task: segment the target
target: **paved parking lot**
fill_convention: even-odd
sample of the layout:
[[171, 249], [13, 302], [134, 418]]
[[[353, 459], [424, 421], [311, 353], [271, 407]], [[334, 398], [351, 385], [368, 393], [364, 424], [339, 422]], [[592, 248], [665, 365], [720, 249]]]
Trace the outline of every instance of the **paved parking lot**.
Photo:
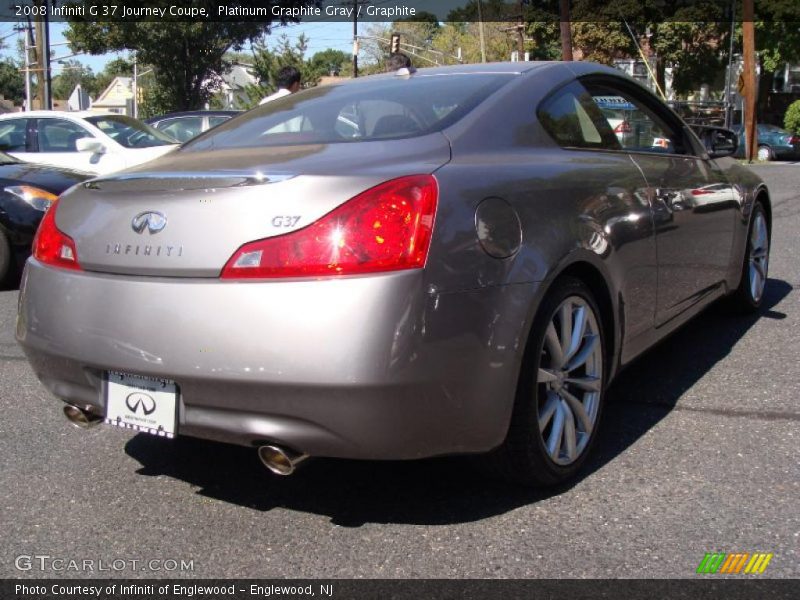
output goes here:
[[[613, 386], [597, 455], [580, 480], [565, 488], [539, 493], [512, 487], [477, 474], [466, 459], [452, 458], [409, 463], [387, 463], [316, 460], [289, 479], [277, 479], [262, 468], [254, 451], [189, 439], [172, 442], [102, 426], [86, 432], [68, 426], [57, 403], [38, 383], [12, 338], [17, 292], [0, 292], [0, 560], [0, 577], [87, 575], [53, 568], [52, 559], [126, 564], [119, 576], [270, 577], [470, 577], [691, 577], [706, 552], [774, 552], [765, 577], [800, 577], [800, 354], [797, 341], [800, 323], [800, 165], [767, 165], [756, 167], [773, 189], [774, 241], [766, 305], [759, 318], [732, 318], [712, 309], [635, 364]], [[181, 561], [191, 561], [192, 570], [170, 570]], [[51, 559], [18, 559], [46, 555]]]

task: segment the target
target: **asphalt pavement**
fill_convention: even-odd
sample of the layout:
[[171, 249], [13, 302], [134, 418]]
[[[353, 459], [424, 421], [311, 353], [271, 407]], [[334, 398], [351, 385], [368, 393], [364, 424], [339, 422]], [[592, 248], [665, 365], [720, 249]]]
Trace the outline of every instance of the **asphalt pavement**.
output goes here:
[[597, 453], [580, 479], [564, 488], [534, 493], [479, 475], [468, 459], [452, 458], [403, 463], [316, 460], [288, 479], [268, 475], [252, 450], [190, 439], [169, 441], [103, 426], [85, 432], [67, 425], [58, 402], [40, 386], [13, 338], [17, 291], [0, 293], [0, 577], [158, 577], [425, 578], [692, 577], [705, 552], [773, 552], [765, 577], [800, 577], [800, 355], [797, 338], [800, 327], [800, 164], [754, 166], [771, 187], [774, 219], [773, 248], [765, 307], [757, 317], [730, 317], [713, 308], [626, 370], [612, 387]]

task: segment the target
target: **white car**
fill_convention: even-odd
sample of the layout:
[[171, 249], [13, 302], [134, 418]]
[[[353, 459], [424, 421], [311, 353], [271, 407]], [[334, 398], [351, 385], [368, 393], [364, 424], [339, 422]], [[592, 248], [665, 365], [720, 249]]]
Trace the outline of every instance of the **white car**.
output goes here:
[[164, 155], [178, 145], [175, 140], [138, 120], [123, 115], [91, 112], [32, 111], [0, 115], [0, 149], [17, 158], [25, 161], [70, 168], [96, 174], [105, 174], [144, 163]]

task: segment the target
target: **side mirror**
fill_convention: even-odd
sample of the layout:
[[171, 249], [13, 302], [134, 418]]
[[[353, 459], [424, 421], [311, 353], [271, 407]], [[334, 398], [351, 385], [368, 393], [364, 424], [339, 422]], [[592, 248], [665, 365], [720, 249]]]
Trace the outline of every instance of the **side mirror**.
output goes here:
[[737, 134], [731, 130], [719, 127], [709, 126], [694, 126], [694, 130], [700, 138], [710, 158], [718, 158], [730, 156], [734, 154], [738, 148], [739, 142]]
[[85, 138], [80, 138], [75, 141], [75, 145], [78, 152], [104, 153], [106, 149], [102, 142], [92, 137], [83, 137]]

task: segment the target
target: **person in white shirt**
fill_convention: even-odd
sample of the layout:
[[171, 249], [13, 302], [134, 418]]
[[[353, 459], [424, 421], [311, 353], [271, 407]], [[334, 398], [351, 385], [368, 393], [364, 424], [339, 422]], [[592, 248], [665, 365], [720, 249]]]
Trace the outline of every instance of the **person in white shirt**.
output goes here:
[[282, 97], [299, 91], [301, 84], [301, 75], [297, 68], [291, 66], [287, 66], [280, 69], [277, 75], [276, 82], [278, 89], [276, 92], [263, 98], [258, 104], [261, 105]]

